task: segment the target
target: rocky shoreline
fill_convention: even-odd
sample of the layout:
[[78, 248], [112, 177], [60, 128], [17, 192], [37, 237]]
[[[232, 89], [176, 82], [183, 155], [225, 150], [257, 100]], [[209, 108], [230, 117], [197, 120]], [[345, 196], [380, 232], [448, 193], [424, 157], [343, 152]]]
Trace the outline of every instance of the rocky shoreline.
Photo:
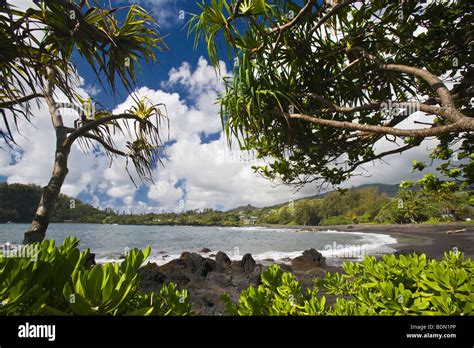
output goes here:
[[[335, 231], [354, 232], [358, 232], [389, 235], [397, 240], [397, 242], [388, 246], [394, 249], [396, 254], [421, 253], [425, 253], [429, 258], [442, 259], [444, 252], [456, 249], [465, 253], [467, 257], [474, 258], [474, 225], [470, 224], [456, 223], [447, 223], [434, 225], [430, 224], [364, 224], [348, 225], [326, 226], [292, 226], [302, 231], [306, 230], [315, 232], [331, 230]], [[263, 227], [284, 228], [284, 225], [263, 225]]]
[[[207, 258], [197, 253], [183, 252], [180, 257], [160, 266], [155, 263], [149, 263], [140, 270], [141, 286], [142, 290], [149, 291], [159, 290], [164, 282], [175, 282], [181, 288], [187, 288], [196, 315], [225, 315], [224, 303], [219, 298], [224, 293], [228, 293], [233, 300], [237, 300], [241, 291], [250, 285], [259, 286], [261, 273], [267, 269], [268, 265], [257, 264], [251, 254], [244, 255], [241, 260], [233, 261], [224, 253], [220, 251], [216, 253], [206, 248], [200, 251], [207, 254]], [[320, 231], [327, 230], [363, 232], [387, 234], [397, 239], [397, 243], [389, 246], [395, 249], [395, 254], [426, 253], [429, 258], [441, 259], [444, 252], [456, 248], [472, 258], [474, 254], [474, 226], [459, 224], [446, 224], [444, 225], [362, 225], [340, 226], [301, 226], [300, 230]], [[340, 267], [327, 265], [323, 256], [314, 249], [308, 249], [300, 256], [279, 265], [283, 270], [291, 272], [304, 288], [312, 287], [313, 279], [324, 277], [327, 272], [342, 272]], [[328, 303], [334, 302], [334, 298], [327, 296]], [[267, 264], [276, 263], [272, 260], [265, 260]]]
[[[232, 260], [223, 252], [202, 248], [199, 253], [183, 252], [179, 257], [161, 265], [151, 262], [141, 268], [139, 272], [141, 289], [145, 291], [158, 291], [164, 282], [174, 282], [182, 289], [187, 289], [190, 296], [195, 314], [200, 315], [225, 315], [225, 309], [220, 297], [223, 293], [228, 293], [233, 300], [237, 300], [241, 291], [250, 285], [257, 286], [260, 282], [262, 272], [266, 270], [270, 264], [279, 263], [283, 270], [291, 272], [304, 288], [312, 287], [313, 279], [324, 277], [327, 272], [342, 272], [340, 267], [328, 265], [322, 255], [314, 249], [306, 250], [302, 255], [292, 259], [282, 259], [278, 261], [269, 259], [261, 260], [262, 264], [257, 263], [250, 254], [246, 254], [239, 260]], [[474, 258], [474, 225], [452, 223], [435, 225], [369, 225], [319, 226], [292, 226], [268, 225], [262, 227], [299, 229], [295, 233], [326, 231], [360, 232], [389, 235], [396, 239], [396, 243], [387, 245], [393, 249], [395, 254], [425, 253], [428, 258], [441, 259], [444, 252], [455, 249], [464, 252], [467, 257]], [[0, 247], [4, 250], [13, 250], [15, 245], [8, 243], [0, 243]], [[90, 254], [87, 265], [95, 264], [95, 254]], [[327, 296], [328, 303], [334, 302], [334, 298]]]
[[[268, 267], [255, 262], [251, 254], [245, 254], [241, 260], [233, 261], [224, 253], [220, 251], [215, 254], [215, 258], [206, 258], [196, 253], [182, 252], [181, 257], [159, 267], [156, 263], [149, 263], [141, 269], [139, 274], [141, 279], [140, 286], [143, 291], [158, 291], [164, 282], [174, 282], [181, 288], [186, 288], [193, 304], [193, 309], [196, 315], [225, 315], [225, 307], [219, 296], [227, 292], [233, 300], [237, 300], [241, 291], [250, 285], [259, 286], [261, 279], [261, 275]], [[300, 256], [293, 259], [291, 265], [280, 264], [281, 268], [286, 271], [292, 272], [296, 279], [298, 279], [303, 287], [311, 287], [313, 279], [322, 277], [328, 272], [340, 271], [340, 268], [326, 265], [325, 259], [316, 249], [308, 249]]]

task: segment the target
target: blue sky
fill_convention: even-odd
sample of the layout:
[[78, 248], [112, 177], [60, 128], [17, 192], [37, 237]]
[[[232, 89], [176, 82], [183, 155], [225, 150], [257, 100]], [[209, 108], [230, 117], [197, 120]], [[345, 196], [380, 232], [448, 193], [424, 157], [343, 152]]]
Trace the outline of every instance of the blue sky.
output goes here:
[[[188, 28], [186, 24], [190, 18], [192, 14], [200, 14], [200, 9], [198, 5], [202, 0], [102, 0], [98, 2], [105, 7], [111, 6], [128, 6], [131, 4], [136, 4], [142, 6], [157, 20], [160, 27], [160, 33], [164, 38], [169, 49], [158, 54], [159, 63], [151, 65], [142, 64], [143, 70], [143, 74], [139, 76], [138, 85], [147, 86], [151, 88], [159, 88], [162, 82], [167, 80], [169, 71], [178, 63], [184, 61], [192, 63], [196, 62], [202, 56], [207, 57], [206, 44], [201, 41], [197, 48], [194, 44], [194, 39], [193, 35], [188, 35]], [[76, 54], [74, 57], [81, 75], [88, 81], [93, 81], [94, 75], [85, 62]], [[231, 69], [231, 61], [228, 56], [223, 44], [222, 37], [218, 35], [220, 46], [220, 57], [226, 65], [228, 71]], [[115, 103], [114, 99], [108, 96], [103, 90], [95, 97], [108, 107], [113, 107]], [[100, 84], [96, 83], [91, 85], [99, 89]], [[186, 89], [178, 91], [186, 95]], [[123, 89], [120, 89], [119, 94], [124, 95]], [[122, 11], [122, 16], [118, 16], [123, 18], [126, 11]], [[317, 2], [322, 4], [322, 0]], [[299, 2], [304, 4], [303, 0]]]
[[[143, 72], [138, 78], [136, 94], [148, 96], [154, 103], [166, 103], [170, 120], [170, 140], [163, 167], [156, 168], [154, 175], [155, 185], [146, 184], [135, 187], [124, 169], [124, 161], [119, 159], [111, 164], [101, 151], [86, 155], [77, 147], [72, 149], [69, 161], [69, 174], [61, 192], [81, 199], [101, 208], [109, 207], [119, 210], [138, 212], [180, 211], [184, 203], [185, 209], [210, 208], [223, 210], [245, 205], [265, 206], [319, 193], [314, 186], [308, 185], [297, 191], [293, 188], [272, 183], [256, 175], [251, 168], [254, 163], [252, 157], [239, 151], [237, 147], [229, 148], [223, 135], [215, 99], [223, 90], [222, 81], [209, 64], [205, 47], [202, 42], [195, 50], [193, 37], [188, 37], [184, 24], [189, 18], [189, 13], [198, 13], [199, 9], [193, 0], [120, 0], [111, 2], [112, 6], [125, 6], [136, 3], [148, 10], [158, 21], [169, 50], [158, 54], [159, 63], [149, 66], [142, 64]], [[17, 137], [19, 146], [13, 151], [0, 153], [0, 180], [12, 183], [32, 183], [43, 186], [48, 182], [52, 167], [54, 152], [54, 134], [46, 106], [40, 105], [31, 124], [20, 124], [21, 136]], [[364, 176], [354, 178], [347, 183], [347, 187], [376, 182], [396, 183], [409, 177], [411, 160], [425, 158], [426, 148], [413, 149], [402, 156], [396, 155], [390, 157], [390, 165], [382, 163], [367, 166]], [[123, 89], [119, 89], [116, 98], [104, 91], [87, 65], [75, 53], [74, 58], [79, 74], [84, 80], [81, 91], [117, 113], [133, 105], [130, 96]], [[222, 75], [229, 75], [231, 70], [230, 62], [221, 62]], [[28, 0], [14, 0], [15, 4], [22, 7], [32, 6]], [[181, 10], [186, 14], [185, 19], [180, 19]], [[74, 118], [63, 115], [71, 123]], [[109, 0], [102, 0], [105, 6], [109, 5]], [[221, 58], [227, 58], [224, 51]]]
[[[200, 56], [207, 56], [205, 44], [202, 43], [196, 47], [194, 45], [194, 38], [192, 35], [188, 37], [188, 32], [186, 24], [192, 14], [200, 12], [195, 0], [121, 0], [117, 1], [111, 0], [112, 6], [128, 6], [134, 3], [143, 7], [152, 15], [156, 18], [160, 27], [160, 33], [169, 49], [157, 54], [158, 62], [151, 65], [146, 64], [142, 60], [142, 73], [138, 78], [137, 85], [153, 88], [160, 88], [161, 83], [167, 80], [169, 71], [178, 64], [184, 61], [192, 63], [196, 62]], [[91, 82], [86, 86], [98, 88], [102, 91], [94, 97], [106, 106], [111, 108], [115, 107], [117, 101], [100, 88], [100, 83], [94, 83], [94, 75], [87, 63], [76, 53], [74, 56], [74, 60], [81, 76], [85, 78], [86, 82]], [[122, 87], [118, 89], [118, 97], [119, 101], [123, 100], [126, 94]], [[107, 0], [102, 0], [103, 7], [109, 7], [109, 1]], [[126, 13], [125, 9], [118, 17], [123, 18]], [[187, 90], [183, 89], [178, 91], [187, 95]], [[227, 68], [231, 67], [226, 61]], [[184, 13], [184, 19], [181, 18]]]

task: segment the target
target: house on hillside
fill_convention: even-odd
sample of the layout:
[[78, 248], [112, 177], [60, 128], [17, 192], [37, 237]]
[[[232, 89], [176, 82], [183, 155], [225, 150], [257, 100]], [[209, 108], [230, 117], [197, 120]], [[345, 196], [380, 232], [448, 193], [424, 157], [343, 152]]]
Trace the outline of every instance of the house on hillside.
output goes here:
[[246, 225], [254, 225], [257, 223], [258, 219], [258, 217], [254, 216], [248, 216], [244, 214], [240, 214], [239, 216], [240, 222]]

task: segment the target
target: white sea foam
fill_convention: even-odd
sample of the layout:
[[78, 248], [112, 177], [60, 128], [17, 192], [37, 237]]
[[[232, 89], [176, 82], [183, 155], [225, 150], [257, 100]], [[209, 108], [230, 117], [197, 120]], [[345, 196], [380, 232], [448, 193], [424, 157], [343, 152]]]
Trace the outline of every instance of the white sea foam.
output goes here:
[[258, 261], [272, 260], [277, 261], [280, 263], [284, 263], [289, 262], [289, 260], [299, 256], [303, 253], [303, 249], [299, 251], [284, 252], [280, 251], [270, 251], [261, 253], [254, 255], [254, 259]]
[[[166, 255], [158, 254], [156, 255], [150, 255], [146, 261], [145, 260], [145, 264], [149, 262], [151, 263], [155, 263], [158, 265], [163, 265], [171, 261], [180, 257], [180, 254], [174, 254]], [[123, 261], [123, 257], [116, 257], [105, 256], [101, 257], [96, 257], [95, 260], [97, 264], [103, 264], [109, 262], [113, 263], [116, 262], [120, 263]]]
[[345, 244], [335, 241], [331, 244], [325, 245], [323, 249], [319, 251], [327, 258], [340, 259], [350, 259], [360, 261], [367, 255], [378, 255], [395, 252], [395, 250], [388, 246], [397, 242], [396, 239], [388, 235], [383, 234], [379, 234], [359, 232], [344, 232], [328, 231], [326, 232], [317, 232], [320, 233], [347, 233], [359, 235], [362, 239], [357, 243]]
[[[307, 246], [306, 250], [312, 247], [318, 250], [326, 258], [329, 265], [335, 265], [339, 264], [345, 259], [356, 261], [362, 260], [365, 255], [378, 255], [395, 252], [390, 246], [398, 241], [389, 235], [372, 233], [356, 232], [343, 232], [331, 230], [323, 231], [302, 230], [297, 232], [327, 235], [335, 238], [327, 238], [334, 241], [324, 245]], [[286, 251], [270, 250], [251, 254], [257, 262], [265, 263], [270, 261], [264, 261], [271, 259], [279, 263], [289, 263], [291, 259], [300, 256], [304, 250], [294, 250]], [[162, 265], [180, 257], [181, 251], [174, 250], [168, 254], [158, 253], [152, 253], [147, 261]], [[109, 252], [102, 254], [98, 253], [96, 259], [96, 263], [115, 262], [122, 262], [124, 256], [120, 253]], [[231, 260], [241, 260], [244, 253], [237, 248], [230, 248], [222, 251], [226, 253]], [[235, 228], [240, 230], [251, 231], [266, 230], [264, 231], [274, 230], [264, 227], [257, 226], [253, 227]], [[356, 235], [359, 237], [357, 241], [347, 242], [343, 242], [344, 238], [338, 238], [338, 235], [352, 236]], [[209, 257], [218, 251], [213, 251], [209, 253], [198, 253], [204, 257]], [[273, 229], [276, 231], [289, 231], [289, 229]]]
[[[380, 255], [394, 252], [395, 250], [388, 245], [397, 243], [397, 240], [389, 235], [359, 232], [342, 232], [331, 230], [326, 231], [301, 231], [304, 232], [309, 232], [325, 234], [332, 234], [336, 233], [347, 234], [357, 234], [363, 238], [356, 244], [347, 244], [339, 243], [335, 241], [331, 244], [329, 244], [318, 250], [323, 256], [327, 258], [328, 264], [332, 265], [339, 264], [344, 259], [350, 259], [356, 261], [361, 261], [367, 255]], [[288, 263], [292, 259], [301, 255], [304, 250], [282, 252], [284, 251], [271, 251], [255, 254], [254, 259], [258, 261], [273, 260], [279, 263]]]
[[287, 232], [296, 231], [299, 229], [293, 228], [271, 228], [263, 226], [248, 226], [244, 227], [230, 227], [218, 228], [221, 229], [226, 229], [242, 231], [249, 232], [257, 232], [261, 231], [270, 232]]

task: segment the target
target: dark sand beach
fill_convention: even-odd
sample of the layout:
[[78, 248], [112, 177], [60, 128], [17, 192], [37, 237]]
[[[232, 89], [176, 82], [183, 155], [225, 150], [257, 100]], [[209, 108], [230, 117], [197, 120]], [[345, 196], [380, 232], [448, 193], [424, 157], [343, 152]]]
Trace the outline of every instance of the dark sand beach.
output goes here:
[[[179, 258], [161, 266], [154, 264], [149, 264], [140, 271], [142, 290], [151, 291], [159, 289], [164, 281], [172, 281], [185, 288], [189, 291], [196, 313], [200, 315], [220, 315], [225, 314], [225, 307], [219, 296], [223, 293], [228, 293], [234, 301], [238, 299], [241, 291], [251, 285], [256, 286], [260, 283], [261, 273], [266, 269], [265, 265], [256, 263], [250, 254], [245, 255], [241, 261], [232, 261], [224, 254], [219, 251], [220, 255], [213, 258], [207, 258], [195, 253], [183, 253]], [[466, 253], [469, 258], [474, 258], [474, 226], [466, 224], [420, 225], [370, 225], [359, 224], [355, 225], [325, 226], [303, 226], [263, 225], [263, 227], [296, 229], [294, 233], [305, 233], [305, 231], [323, 231], [332, 230], [348, 232], [360, 232], [390, 235], [398, 241], [394, 244], [390, 245], [398, 254], [425, 253], [428, 258], [442, 259], [444, 253], [455, 248]], [[311, 259], [303, 268], [296, 267], [294, 258], [290, 263], [280, 264], [283, 270], [292, 272], [294, 276], [304, 288], [311, 288], [314, 278], [321, 278], [328, 272], [344, 272], [341, 266], [316, 263]], [[336, 300], [336, 296], [324, 293], [327, 299], [327, 303], [332, 303]]]
[[389, 246], [403, 254], [415, 252], [420, 253], [426, 253], [429, 258], [441, 259], [445, 251], [453, 250], [455, 247], [460, 251], [464, 252], [467, 257], [474, 258], [474, 225], [458, 223], [451, 223], [449, 224], [430, 225], [424, 224], [412, 224], [402, 225], [390, 224], [386, 225], [378, 224], [360, 224], [348, 225], [326, 226], [296, 226], [274, 225], [263, 225], [267, 227], [292, 228], [298, 228], [303, 230], [324, 231], [331, 230], [349, 232], [359, 232], [388, 234], [397, 240], [397, 243]]

